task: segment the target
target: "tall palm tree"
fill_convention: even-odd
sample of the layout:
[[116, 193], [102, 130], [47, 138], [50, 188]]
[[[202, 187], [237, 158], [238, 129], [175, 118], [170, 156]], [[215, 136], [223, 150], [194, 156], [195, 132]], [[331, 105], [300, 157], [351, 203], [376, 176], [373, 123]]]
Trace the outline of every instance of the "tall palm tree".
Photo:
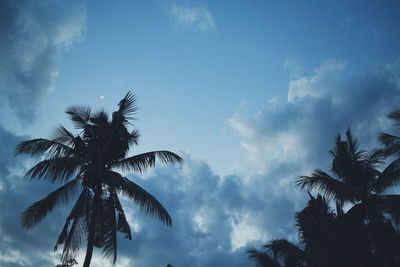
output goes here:
[[333, 159], [331, 170], [334, 176], [329, 175], [328, 173], [318, 169], [313, 172], [311, 176], [302, 176], [298, 179], [297, 184], [300, 188], [308, 190], [314, 190], [335, 201], [337, 208], [337, 213], [343, 213], [342, 206], [347, 204], [350, 208], [346, 213], [349, 222], [358, 222], [358, 228], [363, 228], [366, 232], [361, 236], [368, 236], [369, 239], [365, 241], [373, 253], [372, 258], [368, 263], [375, 262], [373, 266], [396, 266], [392, 264], [399, 264], [400, 257], [398, 255], [400, 251], [400, 235], [398, 231], [398, 224], [400, 216], [400, 195], [394, 195], [384, 193], [395, 184], [398, 177], [394, 176], [389, 167], [385, 169], [381, 170], [381, 168], [387, 155], [386, 151], [378, 150], [370, 154], [360, 148], [359, 144], [348, 129], [346, 133], [346, 140], [342, 140], [340, 135], [337, 136], [335, 147], [330, 153]]
[[92, 112], [89, 107], [79, 106], [70, 106], [66, 111], [79, 133], [74, 134], [61, 125], [57, 127], [55, 133], [51, 139], [34, 139], [21, 142], [16, 149], [16, 154], [28, 154], [34, 156], [41, 156], [45, 158], [25, 173], [30, 180], [37, 179], [43, 179], [53, 182], [60, 182], [65, 184], [44, 198], [32, 204], [22, 214], [22, 226], [28, 230], [43, 220], [57, 205], [76, 200], [57, 240], [56, 246], [63, 244], [62, 263], [66, 264], [75, 257], [83, 240], [87, 240], [86, 255], [83, 266], [89, 267], [94, 247], [102, 248], [102, 252], [105, 257], [111, 257], [114, 265], [117, 259], [117, 232], [124, 234], [125, 238], [132, 239], [131, 231], [119, 198], [120, 193], [135, 202], [149, 215], [158, 217], [159, 220], [168, 226], [172, 225], [171, 217], [159, 201], [142, 187], [122, 175], [117, 170], [142, 172], [155, 165], [156, 158], [160, 161], [166, 163], [180, 163], [183, 159], [178, 155], [168, 151], [154, 151], [132, 156], [127, 156], [131, 145], [138, 145], [139, 134], [137, 130], [128, 130], [129, 123], [136, 111], [135, 96], [129, 93], [119, 102], [119, 108], [110, 116], [103, 110]]

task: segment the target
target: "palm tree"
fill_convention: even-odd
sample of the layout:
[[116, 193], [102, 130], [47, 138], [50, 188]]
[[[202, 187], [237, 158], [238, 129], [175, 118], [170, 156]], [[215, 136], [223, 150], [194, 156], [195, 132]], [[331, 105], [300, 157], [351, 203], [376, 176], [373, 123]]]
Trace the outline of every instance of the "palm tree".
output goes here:
[[358, 141], [353, 137], [349, 129], [346, 132], [346, 140], [342, 140], [340, 135], [337, 136], [335, 148], [330, 153], [333, 159], [331, 171], [334, 175], [334, 177], [319, 169], [315, 170], [311, 176], [302, 176], [298, 179], [297, 184], [300, 188], [308, 190], [314, 190], [320, 193], [326, 197], [332, 199], [336, 202], [337, 213], [344, 213], [342, 208], [345, 204], [350, 207], [346, 214], [347, 221], [353, 223], [354, 229], [362, 229], [366, 231], [361, 236], [363, 237], [368, 236], [367, 245], [369, 250], [373, 255], [369, 262], [373, 266], [394, 266], [399, 263], [400, 239], [400, 235], [398, 231], [398, 224], [400, 216], [400, 195], [395, 195], [385, 194], [385, 191], [394, 185], [398, 179], [390, 169], [390, 166], [381, 171], [381, 168], [387, 155], [385, 151], [377, 150], [370, 154], [360, 148]]
[[66, 111], [79, 133], [74, 134], [61, 125], [57, 127], [55, 133], [51, 139], [34, 139], [21, 142], [16, 149], [16, 154], [28, 154], [34, 156], [41, 156], [45, 158], [25, 173], [30, 180], [37, 179], [43, 179], [53, 182], [60, 182], [65, 184], [44, 198], [32, 204], [22, 214], [22, 227], [30, 229], [44, 219], [57, 205], [70, 202], [79, 193], [57, 241], [55, 248], [59, 245], [64, 244], [61, 263], [66, 264], [75, 257], [83, 239], [87, 239], [86, 255], [83, 266], [89, 267], [94, 247], [102, 248], [102, 252], [105, 257], [111, 257], [114, 265], [117, 259], [117, 232], [124, 234], [125, 238], [132, 240], [131, 231], [119, 198], [120, 193], [138, 204], [148, 215], [155, 216], [162, 222], [168, 226], [172, 225], [171, 217], [159, 201], [142, 187], [122, 175], [117, 170], [142, 172], [155, 165], [156, 158], [160, 161], [166, 163], [182, 162], [181, 157], [174, 153], [167, 151], [153, 151], [128, 157], [130, 146], [138, 144], [139, 132], [135, 130], [129, 131], [128, 126], [136, 111], [135, 96], [129, 93], [119, 102], [119, 109], [111, 114], [111, 118], [103, 109], [93, 113], [89, 107], [79, 106], [70, 106]]
[[262, 247], [266, 250], [248, 249], [249, 258], [254, 259], [259, 267], [335, 267], [339, 266], [344, 267], [376, 267], [381, 265], [370, 265], [371, 261], [369, 247], [364, 246], [366, 243], [365, 229], [360, 226], [359, 222], [351, 220], [346, 214], [342, 213], [337, 214], [330, 207], [327, 199], [320, 195], [313, 197], [310, 193], [310, 199], [306, 207], [301, 211], [296, 213], [295, 217], [299, 240], [299, 245], [294, 244], [285, 239], [274, 239]]
[[[254, 249], [248, 250], [249, 257], [255, 260], [259, 266], [266, 267], [334, 267], [338, 266], [347, 267], [392, 267], [400, 265], [400, 235], [399, 230], [400, 208], [400, 195], [385, 194], [387, 190], [397, 183], [398, 179], [396, 172], [391, 169], [392, 164], [382, 170], [383, 163], [388, 154], [387, 150], [377, 150], [370, 154], [360, 148], [359, 144], [348, 129], [344, 141], [339, 134], [336, 139], [335, 147], [330, 153], [333, 159], [331, 169], [333, 176], [317, 168], [311, 176], [301, 176], [297, 181], [297, 185], [303, 189], [316, 191], [321, 194], [316, 199], [309, 193], [311, 198], [306, 208], [296, 214], [296, 224], [299, 235], [300, 244], [297, 246], [284, 239], [273, 240], [264, 246], [265, 252]], [[330, 200], [334, 201], [336, 205], [335, 211], [329, 207]]]
[[250, 258], [256, 261], [258, 267], [297, 267], [320, 266], [332, 266], [333, 261], [332, 252], [334, 242], [330, 242], [335, 231], [336, 215], [332, 213], [327, 203], [326, 199], [319, 195], [315, 199], [310, 193], [310, 199], [306, 207], [301, 211], [296, 213], [296, 227], [298, 231], [300, 244], [296, 245], [285, 239], [276, 239], [272, 240], [262, 247], [266, 250], [262, 251], [255, 249], [249, 249], [247, 252]]

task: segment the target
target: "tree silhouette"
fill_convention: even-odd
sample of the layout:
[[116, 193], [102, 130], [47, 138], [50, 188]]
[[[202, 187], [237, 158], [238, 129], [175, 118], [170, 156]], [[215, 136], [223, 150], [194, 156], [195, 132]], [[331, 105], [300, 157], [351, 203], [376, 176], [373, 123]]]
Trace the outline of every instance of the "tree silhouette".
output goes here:
[[[296, 183], [300, 188], [320, 193], [315, 199], [309, 192], [310, 200], [305, 208], [300, 212], [296, 213], [296, 225], [299, 236], [299, 246], [295, 245], [284, 239], [273, 240], [264, 246], [264, 251], [253, 249], [248, 250], [249, 258], [254, 259], [259, 266], [268, 267], [389, 267], [400, 266], [400, 236], [399, 232], [400, 204], [400, 195], [385, 194], [388, 189], [395, 185], [398, 178], [388, 171], [392, 164], [381, 170], [388, 153], [384, 150], [376, 150], [370, 153], [360, 148], [358, 141], [353, 136], [347, 129], [345, 141], [338, 134], [334, 148], [330, 153], [332, 160], [331, 175], [319, 169], [315, 170], [311, 176], [301, 176]], [[330, 206], [332, 202], [336, 204], [333, 210]]]
[[326, 242], [335, 231], [334, 227], [336, 216], [330, 209], [325, 198], [319, 195], [316, 199], [310, 194], [310, 199], [306, 207], [301, 211], [296, 214], [296, 225], [299, 235], [300, 244], [296, 245], [284, 239], [276, 239], [272, 240], [262, 247], [266, 250], [262, 251], [253, 248], [248, 250], [249, 258], [254, 259], [258, 267], [295, 267], [318, 266], [333, 266], [335, 258], [331, 256], [334, 244], [331, 242]]
[[370, 257], [368, 264], [376, 264], [374, 266], [394, 266], [399, 263], [400, 239], [398, 231], [398, 223], [400, 216], [400, 195], [384, 194], [389, 189], [396, 183], [392, 182], [398, 178], [393, 176], [389, 166], [382, 170], [382, 166], [387, 155], [384, 150], [376, 150], [368, 154], [366, 150], [360, 149], [359, 143], [348, 128], [346, 132], [346, 140], [342, 140], [340, 135], [337, 136], [334, 150], [330, 151], [333, 160], [331, 170], [334, 177], [319, 169], [315, 170], [311, 176], [302, 176], [298, 179], [297, 184], [300, 188], [308, 190], [314, 190], [326, 197], [335, 201], [338, 214], [343, 213], [342, 207], [346, 205], [351, 207], [346, 213], [346, 217], [349, 222], [353, 223], [357, 222], [358, 228], [366, 231], [359, 238], [369, 237], [365, 241], [369, 247]]
[[130, 147], [138, 144], [139, 132], [135, 130], [128, 131], [129, 122], [136, 112], [135, 96], [129, 93], [119, 103], [119, 108], [110, 116], [103, 110], [92, 112], [90, 107], [80, 106], [70, 106], [66, 111], [79, 133], [74, 134], [61, 125], [57, 127], [55, 133], [51, 139], [34, 139], [21, 142], [16, 149], [16, 154], [28, 154], [34, 156], [41, 156], [45, 158], [25, 173], [30, 180], [39, 179], [64, 183], [61, 187], [51, 193], [46, 197], [32, 204], [22, 214], [22, 226], [28, 230], [44, 219], [57, 205], [70, 202], [78, 195], [74, 205], [57, 240], [56, 246], [63, 244], [62, 263], [66, 264], [75, 257], [83, 240], [87, 239], [86, 257], [83, 266], [89, 267], [94, 247], [102, 248], [102, 254], [106, 257], [111, 257], [113, 265], [117, 259], [117, 232], [124, 234], [125, 238], [132, 240], [131, 231], [119, 198], [120, 193], [132, 200], [144, 210], [148, 215], [155, 216], [162, 222], [168, 226], [172, 225], [171, 217], [159, 201], [142, 187], [122, 175], [118, 171], [134, 171], [140, 173], [155, 165], [156, 159], [165, 163], [181, 162], [181, 157], [174, 153], [167, 151], [154, 151], [127, 157]]

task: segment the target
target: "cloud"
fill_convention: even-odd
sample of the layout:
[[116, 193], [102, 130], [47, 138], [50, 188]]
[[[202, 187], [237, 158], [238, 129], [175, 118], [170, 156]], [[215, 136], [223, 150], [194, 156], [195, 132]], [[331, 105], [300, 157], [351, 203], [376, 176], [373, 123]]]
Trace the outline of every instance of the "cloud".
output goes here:
[[53, 89], [55, 79], [58, 75], [58, 63], [61, 50], [69, 46], [75, 41], [81, 37], [85, 27], [86, 11], [84, 4], [79, 0], [67, 1], [29, 1], [25, 0], [19, 1], [5, 0], [0, 2], [0, 73], [0, 92], [2, 96], [0, 103], [3, 109], [14, 111], [17, 116], [25, 122], [29, 122], [33, 118], [40, 99], [45, 93]]
[[[283, 167], [306, 171], [312, 168], [328, 166], [328, 150], [332, 147], [334, 138], [339, 132], [343, 133], [347, 127], [351, 127], [353, 131], [368, 148], [376, 145], [376, 134], [389, 125], [384, 116], [387, 112], [397, 108], [400, 98], [400, 61], [378, 67], [374, 70], [364, 75], [346, 77], [345, 72], [346, 62], [339, 60], [327, 60], [316, 69], [312, 75], [300, 77], [289, 82], [287, 98], [280, 98], [276, 101], [269, 101], [251, 118], [245, 117], [239, 112], [229, 119], [229, 123], [243, 139], [241, 143], [247, 153], [251, 166], [259, 172], [272, 174], [278, 169]], [[296, 175], [307, 174], [299, 171]]]
[[[293, 233], [292, 217], [294, 212], [294, 205], [292, 201], [282, 188], [273, 181], [264, 183], [257, 179], [249, 184], [244, 177], [235, 175], [223, 177], [216, 175], [206, 163], [192, 158], [185, 154], [185, 162], [182, 169], [171, 167], [157, 168], [147, 179], [142, 179], [136, 176], [129, 177], [154, 194], [166, 207], [170, 212], [173, 219], [173, 228], [167, 228], [155, 220], [148, 217], [136, 209], [131, 210], [131, 217], [138, 226], [131, 243], [127, 242], [123, 244], [120, 253], [121, 257], [130, 257], [134, 266], [163, 266], [168, 263], [178, 266], [210, 267], [215, 266], [253, 266], [252, 262], [248, 260], [245, 251], [250, 244], [260, 244], [270, 237], [288, 236]], [[127, 206], [133, 206], [127, 202], [123, 202]]]
[[168, 12], [175, 22], [177, 27], [182, 29], [186, 29], [190, 28], [195, 29], [201, 31], [206, 31], [215, 30], [216, 28], [215, 20], [213, 16], [208, 9], [204, 6], [190, 6], [186, 4], [179, 4], [176, 2], [169, 2]]

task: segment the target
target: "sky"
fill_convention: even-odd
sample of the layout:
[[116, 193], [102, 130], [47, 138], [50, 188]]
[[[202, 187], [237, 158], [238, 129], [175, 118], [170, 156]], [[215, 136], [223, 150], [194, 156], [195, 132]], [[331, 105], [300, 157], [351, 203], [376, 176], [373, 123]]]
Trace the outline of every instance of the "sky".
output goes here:
[[[140, 146], [132, 148], [132, 154], [155, 150], [171, 150], [185, 158], [182, 165], [158, 166], [142, 175], [131, 173], [125, 174], [156, 196], [166, 207], [173, 219], [173, 227], [169, 228], [149, 217], [127, 200], [123, 201], [134, 233], [132, 242], [120, 238], [117, 266], [165, 266], [169, 263], [176, 267], [255, 266], [244, 253], [248, 248], [261, 245], [274, 238], [286, 238], [295, 242], [297, 238], [293, 215], [304, 206], [308, 194], [293, 186], [297, 177], [310, 174], [315, 167], [329, 170], [329, 151], [337, 134], [343, 133], [349, 126], [367, 150], [377, 147], [376, 135], [382, 131], [395, 133], [399, 131], [384, 116], [390, 111], [400, 108], [400, 5], [399, 1], [315, 0], [194, 1], [74, 0], [67, 1], [53, 0], [0, 0], [0, 207], [0, 266], [53, 266], [59, 262], [60, 252], [52, 252], [69, 207], [61, 207], [30, 232], [22, 229], [19, 222], [20, 213], [30, 204], [44, 197], [60, 185], [26, 181], [23, 174], [37, 159], [13, 156], [16, 143], [30, 138], [49, 137], [59, 122], [71, 128], [64, 110], [70, 105], [81, 104], [113, 112], [117, 107], [117, 103], [129, 91], [137, 96], [138, 113], [133, 125], [141, 131]], [[106, 266], [110, 263], [96, 252], [92, 266]], [[83, 262], [82, 253], [77, 262]]]

